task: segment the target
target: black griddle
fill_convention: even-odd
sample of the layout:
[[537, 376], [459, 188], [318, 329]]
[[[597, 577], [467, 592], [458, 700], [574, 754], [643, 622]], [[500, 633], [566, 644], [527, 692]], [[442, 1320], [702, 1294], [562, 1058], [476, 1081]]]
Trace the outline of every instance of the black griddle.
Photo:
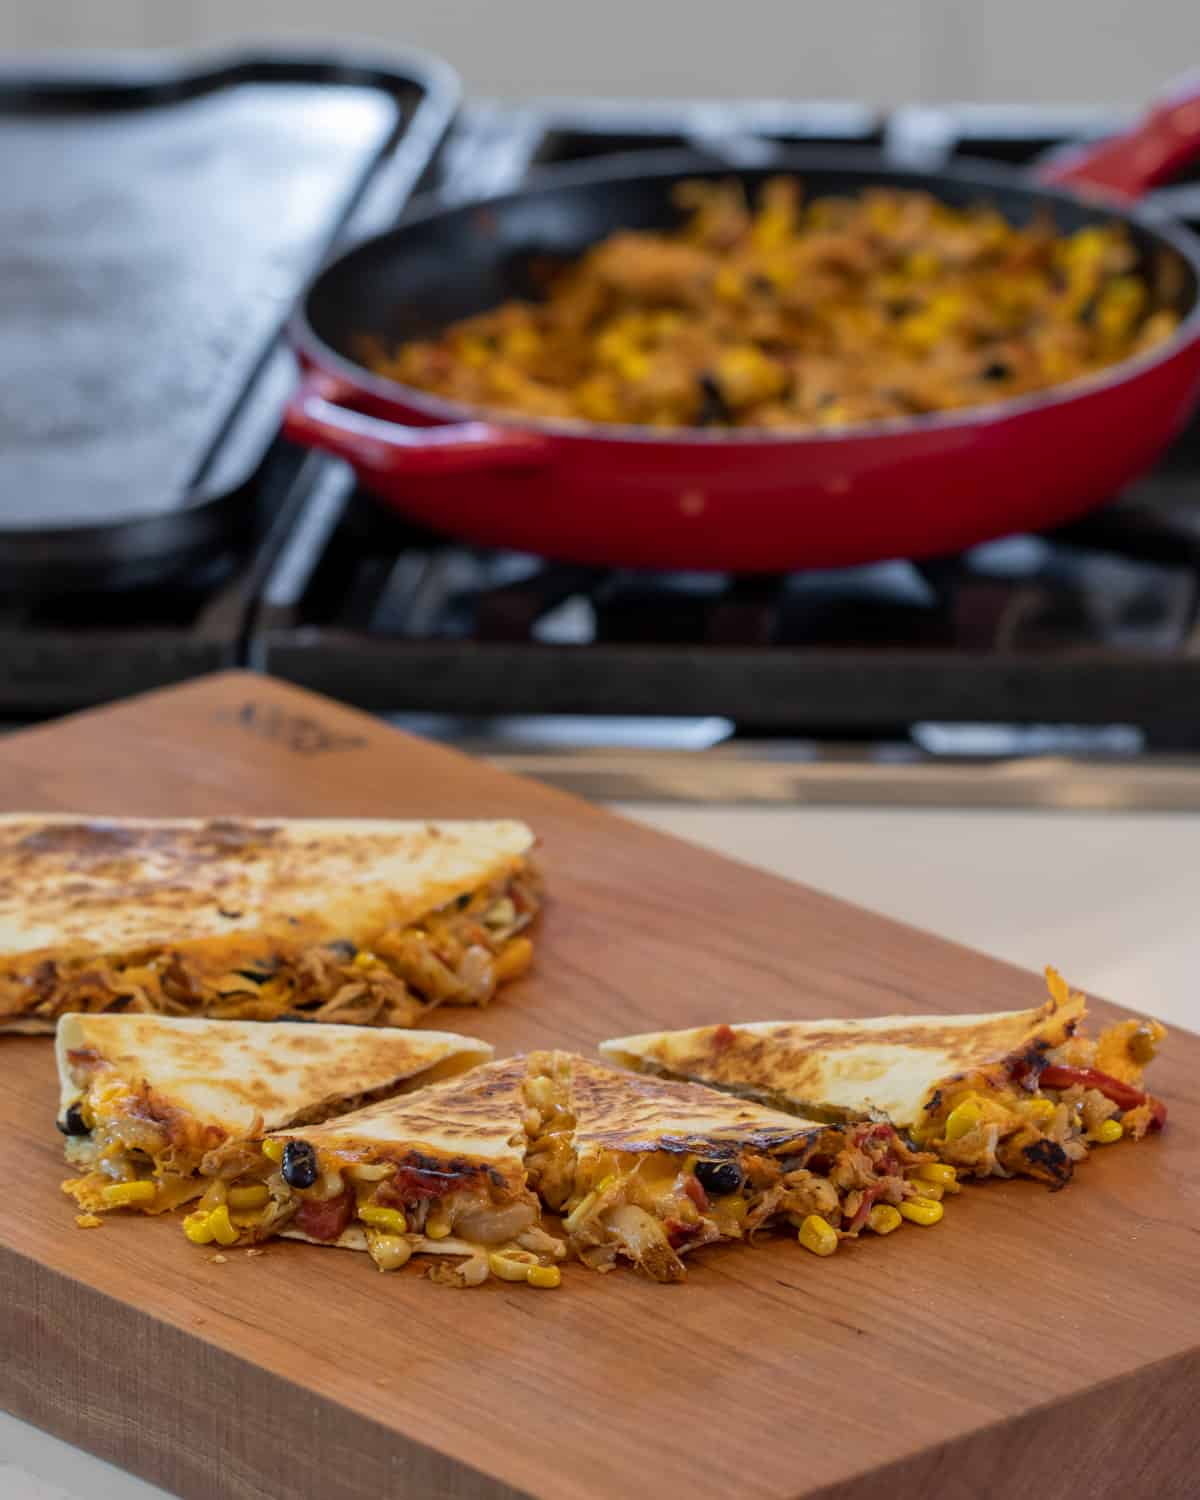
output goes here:
[[427, 168], [458, 107], [458, 81], [443, 64], [425, 58], [291, 52], [250, 55], [103, 56], [67, 73], [0, 72], [0, 334], [7, 370], [0, 392], [0, 587], [15, 593], [146, 586], [202, 564], [262, 520], [249, 484], [275, 439], [292, 368], [278, 336], [299, 290], [352, 218], [355, 234], [391, 221]]

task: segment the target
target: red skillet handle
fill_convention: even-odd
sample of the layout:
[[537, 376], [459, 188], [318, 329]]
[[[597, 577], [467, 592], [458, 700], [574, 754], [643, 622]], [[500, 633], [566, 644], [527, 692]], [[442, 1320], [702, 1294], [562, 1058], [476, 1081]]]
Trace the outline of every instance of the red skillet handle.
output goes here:
[[1172, 177], [1200, 152], [1200, 73], [1180, 81], [1128, 132], [1082, 148], [1048, 164], [1036, 174], [1039, 181], [1050, 186], [1061, 185], [1087, 191], [1090, 187], [1127, 199], [1134, 199]]
[[422, 427], [398, 424], [354, 410], [352, 405], [362, 397], [352, 385], [318, 369], [305, 372], [287, 407], [283, 421], [283, 434], [299, 445], [332, 453], [372, 476], [385, 478], [430, 475], [507, 466], [539, 464], [548, 457], [549, 441], [538, 434], [478, 421]]

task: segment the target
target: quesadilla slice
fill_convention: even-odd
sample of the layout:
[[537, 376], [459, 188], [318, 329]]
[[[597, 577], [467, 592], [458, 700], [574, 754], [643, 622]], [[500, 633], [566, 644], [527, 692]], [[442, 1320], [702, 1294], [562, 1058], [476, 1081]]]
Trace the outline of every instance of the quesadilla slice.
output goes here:
[[561, 1213], [571, 1247], [586, 1265], [605, 1272], [624, 1259], [658, 1282], [684, 1279], [683, 1255], [713, 1241], [743, 1239], [771, 1226], [789, 1226], [806, 1248], [824, 1256], [866, 1229], [888, 1234], [906, 1218], [928, 1225], [941, 1218], [946, 1169], [909, 1147], [889, 1124], [868, 1122], [843, 1126], [804, 1120], [694, 1084], [632, 1076], [566, 1053], [534, 1053], [527, 1082], [530, 1182], [549, 1208]]
[[1050, 999], [1038, 1009], [1007, 1013], [720, 1025], [613, 1039], [601, 1045], [601, 1053], [612, 1062], [654, 1075], [698, 1081], [769, 1105], [828, 1120], [886, 1119], [945, 1164], [977, 1177], [1027, 1175], [1062, 1187], [1091, 1147], [1162, 1128], [1167, 1108], [1142, 1089], [1142, 1071], [1166, 1033], [1157, 1021], [1131, 1019], [1106, 1029], [1094, 1042], [1078, 1034], [1087, 1005], [1052, 969], [1047, 971]]
[[58, 1016], [70, 1012], [126, 1012], [254, 1020], [298, 1017], [349, 1024], [409, 1026], [439, 1003], [487, 1004], [500, 983], [525, 973], [533, 956], [526, 930], [541, 906], [540, 879], [530, 856], [534, 835], [520, 822], [392, 822], [379, 820], [104, 819], [65, 815], [0, 814], [0, 1031], [53, 1031]]
[[236, 1177], [246, 1160], [257, 1160], [255, 1142], [268, 1130], [320, 1120], [489, 1060], [490, 1045], [464, 1036], [431, 1031], [372, 1030], [331, 1024], [277, 1024], [139, 1015], [69, 1015], [59, 1020], [56, 1045], [60, 1083], [59, 1128], [66, 1138], [66, 1158], [82, 1174], [62, 1185], [88, 1213], [125, 1206], [156, 1214], [201, 1196], [211, 1181]]
[[381, 1270], [398, 1269], [416, 1253], [443, 1257], [429, 1273], [437, 1280], [460, 1286], [476, 1285], [491, 1276], [541, 1287], [558, 1286], [564, 1245], [541, 1228], [541, 1207], [528, 1184], [524, 1163], [526, 1058], [518, 1057], [484, 1065], [466, 1075], [310, 1128], [293, 1128], [269, 1135], [242, 1175], [213, 1181], [196, 1211], [184, 1221], [185, 1232], [194, 1243], [250, 1244], [275, 1235], [366, 1251]]

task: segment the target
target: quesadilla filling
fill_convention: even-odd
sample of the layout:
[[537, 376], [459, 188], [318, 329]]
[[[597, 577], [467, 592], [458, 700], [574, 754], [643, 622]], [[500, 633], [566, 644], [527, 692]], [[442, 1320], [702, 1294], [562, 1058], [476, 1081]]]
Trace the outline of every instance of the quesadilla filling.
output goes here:
[[[155, 1214], [179, 1207], [203, 1195], [213, 1179], [234, 1179], [262, 1158], [253, 1138], [262, 1134], [261, 1119], [242, 1136], [232, 1136], [216, 1124], [205, 1124], [169, 1104], [144, 1082], [135, 1087], [91, 1049], [73, 1049], [68, 1055], [75, 1074], [85, 1079], [83, 1089], [57, 1122], [64, 1137], [67, 1162], [85, 1174], [62, 1182], [62, 1188], [90, 1213], [125, 1207]], [[298, 1114], [292, 1124], [313, 1124], [408, 1090], [412, 1081], [407, 1081], [329, 1101]]]
[[252, 1167], [234, 1180], [212, 1180], [198, 1206], [183, 1222], [186, 1235], [194, 1244], [247, 1245], [278, 1235], [366, 1249], [380, 1270], [398, 1270], [417, 1252], [455, 1258], [431, 1267], [430, 1278], [454, 1286], [476, 1286], [492, 1276], [542, 1287], [558, 1286], [560, 1275], [555, 1262], [566, 1254], [563, 1245], [539, 1227], [540, 1206], [530, 1190], [487, 1164], [462, 1157], [450, 1158], [377, 1142], [314, 1146], [303, 1138], [272, 1136], [263, 1142]]
[[[1142, 1074], [1167, 1032], [1159, 1022], [1130, 1019], [1107, 1028], [1094, 1040], [1073, 1035], [1057, 1048], [1034, 1046], [994, 1068], [968, 1074], [934, 1090], [914, 1136], [919, 1143], [961, 1171], [980, 1177], [1029, 1175], [1061, 1188], [1093, 1145], [1114, 1143], [1126, 1136], [1136, 1140], [1166, 1124], [1166, 1105], [1142, 1089]], [[1065, 1001], [1067, 987], [1052, 970], [1048, 978], [1056, 998]]]
[[527, 972], [534, 950], [524, 932], [541, 908], [542, 886], [537, 866], [527, 858], [489, 885], [462, 895], [411, 925], [380, 932], [367, 947], [337, 940], [288, 952], [245, 937], [199, 941], [180, 951], [156, 951], [106, 959], [44, 960], [26, 974], [0, 974], [0, 1016], [52, 1021], [66, 1012], [122, 1011], [257, 1020], [297, 1019], [368, 1025], [409, 1026], [440, 1003], [488, 1005], [498, 986]]
[[941, 1219], [943, 1192], [957, 1190], [954, 1170], [909, 1147], [890, 1125], [868, 1122], [843, 1128], [799, 1127], [794, 1138], [767, 1148], [724, 1140], [663, 1141], [659, 1149], [616, 1150], [581, 1148], [575, 1140], [568, 1071], [561, 1058], [535, 1053], [526, 1085], [529, 1181], [549, 1208], [560, 1213], [572, 1249], [587, 1266], [606, 1272], [624, 1258], [658, 1282], [684, 1279], [683, 1254], [718, 1240], [750, 1239], [757, 1231], [787, 1225], [797, 1232], [800, 1243], [820, 1256], [834, 1252], [842, 1239], [856, 1237], [865, 1229], [888, 1234], [906, 1218], [928, 1225]]

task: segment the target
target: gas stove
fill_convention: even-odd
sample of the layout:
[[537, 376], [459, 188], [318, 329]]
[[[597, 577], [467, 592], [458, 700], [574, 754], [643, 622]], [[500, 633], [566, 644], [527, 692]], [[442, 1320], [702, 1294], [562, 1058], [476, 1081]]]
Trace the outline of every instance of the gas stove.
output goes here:
[[[162, 584], [123, 592], [22, 597], [0, 605], [0, 714], [22, 722], [227, 665], [250, 665], [447, 738], [500, 747], [627, 743], [696, 748], [719, 743], [867, 747], [873, 756], [1075, 752], [1123, 755], [1200, 749], [1200, 423], [1194, 423], [1155, 472], [1086, 520], [1052, 535], [1011, 537], [950, 558], [772, 577], [643, 573], [565, 566], [522, 555], [481, 551], [409, 527], [364, 496], [339, 462], [275, 445], [250, 485], [248, 504], [263, 520], [233, 548]], [[515, 188], [538, 166], [621, 152], [699, 145], [736, 163], [756, 161], [775, 142], [863, 145], [923, 168], [965, 156], [1019, 164], [1124, 123], [1119, 116], [1084, 110], [980, 107], [902, 109], [885, 116], [857, 105], [549, 103], [520, 107], [479, 104], [462, 113], [427, 182], [447, 202]], [[1155, 196], [1164, 211], [1200, 224], [1200, 179], [1176, 183]]]

